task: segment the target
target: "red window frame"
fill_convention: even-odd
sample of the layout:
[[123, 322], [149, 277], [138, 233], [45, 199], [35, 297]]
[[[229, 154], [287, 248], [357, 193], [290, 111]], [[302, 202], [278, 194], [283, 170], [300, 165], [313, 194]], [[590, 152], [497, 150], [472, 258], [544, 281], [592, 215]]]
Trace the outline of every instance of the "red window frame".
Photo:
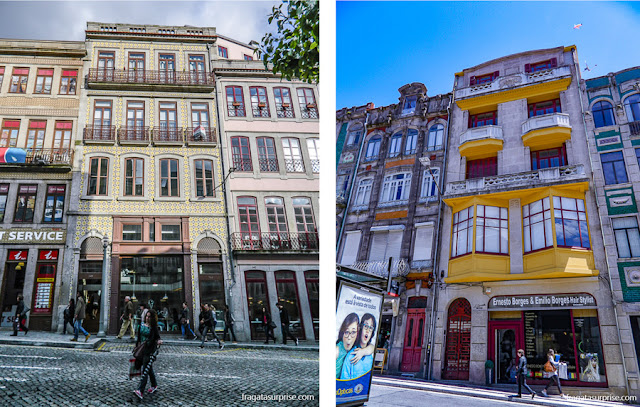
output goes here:
[[[267, 217], [268, 228], [270, 233], [275, 233], [279, 234], [288, 233], [288, 227], [286, 213], [284, 203], [284, 199], [281, 197], [272, 196], [268, 197], [265, 197], [265, 205]], [[271, 203], [266, 201], [271, 198], [280, 200], [280, 203]], [[282, 223], [279, 218], [281, 216], [283, 219]], [[278, 237], [283, 238], [282, 235]]]
[[[159, 159], [160, 173], [160, 188], [159, 192], [161, 197], [180, 197], [180, 169], [179, 160], [175, 159]], [[172, 176], [172, 170], [175, 165], [176, 172], [175, 176]], [[166, 180], [166, 188], [161, 187], [163, 180]], [[166, 175], [163, 175], [165, 167], [166, 169]], [[165, 189], [166, 192], [162, 190]]]
[[[89, 181], [87, 189], [87, 195], [98, 196], [104, 196], [108, 195], [108, 186], [109, 164], [109, 158], [105, 157], [93, 157], [90, 159], [89, 172]], [[93, 191], [91, 185], [93, 180], [95, 180], [95, 187]], [[96, 172], [93, 172], [94, 162], [97, 162], [96, 168]], [[102, 171], [103, 166], [106, 167], [106, 175]], [[104, 193], [99, 192], [104, 189]]]
[[545, 168], [560, 167], [567, 165], [567, 161], [566, 146], [563, 144], [561, 147], [543, 150], [535, 151], [531, 152], [531, 169], [536, 170]]
[[466, 170], [466, 179], [477, 178], [497, 175], [497, 157], [489, 157], [487, 158], [467, 161]]
[[0, 209], [0, 222], [4, 221], [4, 216], [6, 212], [6, 203], [8, 198], [9, 188], [9, 184], [0, 184], [0, 204], [1, 202]]
[[[294, 289], [296, 297], [296, 306], [298, 314], [300, 326], [298, 329], [297, 335], [300, 339], [305, 340], [306, 336], [304, 328], [304, 322], [302, 316], [303, 315], [301, 309], [297, 281], [295, 272], [286, 270], [280, 270], [275, 272], [276, 292], [278, 299], [278, 301], [285, 305], [290, 304], [290, 300], [280, 296], [281, 291], [278, 289], [284, 285], [289, 284]], [[289, 313], [290, 317], [294, 316], [290, 313]]]
[[301, 117], [308, 119], [318, 119], [318, 111], [314, 93], [312, 88], [308, 88], [297, 88], [297, 94], [301, 112]]
[[319, 271], [305, 271], [304, 273], [306, 290], [309, 303], [309, 307], [311, 314], [313, 323], [314, 335], [316, 340], [320, 339], [319, 338]]
[[251, 155], [251, 151], [248, 137], [240, 136], [231, 137], [232, 157], [233, 166], [234, 166], [238, 172], [248, 172], [253, 171], [252, 164]]
[[263, 290], [266, 301], [262, 304], [268, 313], [270, 312], [269, 289], [266, 278], [266, 274], [264, 271], [254, 270], [247, 270], [244, 275], [246, 288], [247, 308], [249, 313], [251, 338], [253, 340], [264, 339], [266, 336], [262, 327], [262, 321], [259, 320], [262, 316], [261, 306], [259, 306], [259, 302], [253, 295], [250, 289], [252, 288], [254, 284], [259, 284], [260, 290], [256, 290], [259, 292]]
[[2, 85], [4, 76], [5, 68], [4, 66], [0, 66], [0, 88]]
[[557, 58], [552, 58], [550, 59], [529, 64], [525, 64], [525, 73], [531, 73], [545, 70], [550, 69], [557, 67]]
[[253, 57], [249, 55], [245, 54], [243, 54], [244, 60], [248, 61], [252, 61], [253, 59]]
[[[66, 192], [66, 185], [47, 185], [45, 200], [45, 204], [42, 221], [44, 223], [61, 223], [63, 219], [64, 213], [64, 204]], [[46, 211], [47, 213], [47, 204], [51, 197], [53, 204], [49, 209], [53, 210], [50, 216], [51, 220], [47, 220]], [[55, 215], [58, 208], [58, 202], [62, 202], [62, 214], [59, 218]]]
[[27, 137], [25, 141], [25, 149], [29, 151], [41, 151], [44, 147], [44, 143], [46, 130], [46, 126], [47, 122], [42, 120], [30, 120], [29, 124]]
[[[37, 193], [38, 185], [19, 185], [17, 194], [15, 211], [14, 216], [14, 223], [30, 223], [34, 221], [34, 217], [37, 197]], [[21, 217], [19, 217], [19, 209], [21, 198], [24, 198], [24, 209], [21, 214]], [[28, 208], [30, 202], [32, 202], [32, 208]], [[27, 216], [29, 209], [31, 211], [29, 216]]]
[[62, 72], [59, 90], [59, 95], [76, 95], [77, 82], [78, 70], [63, 70]]
[[[206, 159], [194, 159], [194, 165], [195, 181], [196, 189], [195, 194], [199, 197], [215, 197], [213, 161]], [[207, 169], [207, 163], [210, 167], [210, 173], [211, 173], [209, 177], [206, 175]], [[200, 183], [202, 186], [202, 193], [198, 193], [198, 186]], [[200, 168], [198, 168], [198, 164], [200, 164]]]
[[9, 93], [26, 93], [29, 72], [29, 68], [24, 68], [14, 67], [11, 81], [9, 91]]
[[[124, 189], [124, 196], [144, 196], [144, 187], [145, 183], [144, 181], [145, 177], [144, 172], [144, 160], [141, 158], [131, 157], [133, 158], [125, 158], [125, 167], [124, 176], [125, 180]], [[138, 163], [141, 163], [141, 170], [137, 171], [138, 167]], [[140, 187], [140, 193], [137, 193], [137, 188], [138, 184]], [[131, 166], [131, 172], [129, 172], [129, 166]], [[132, 187], [129, 192], [128, 186]]]
[[[306, 234], [311, 233], [317, 233], [317, 229], [311, 201], [309, 197], [292, 197], [294, 213], [296, 220], [296, 224], [297, 232]], [[302, 203], [296, 203], [296, 200], [301, 200], [304, 199], [308, 201], [308, 203], [300, 204]], [[307, 218], [307, 217], [310, 217], [310, 223]]]
[[[508, 208], [498, 207], [490, 205], [476, 205], [476, 212], [475, 221], [476, 229], [475, 234], [476, 238], [475, 243], [475, 253], [485, 253], [495, 255], [509, 255], [509, 240], [507, 237], [506, 247], [502, 247], [502, 232], [506, 229], [508, 237]], [[486, 250], [486, 231], [487, 227], [494, 229], [498, 229], [498, 251], [496, 252]], [[487, 207], [491, 207], [498, 208], [498, 217], [487, 217]], [[481, 239], [482, 250], [478, 250], [478, 240]]]
[[[239, 229], [243, 243], [248, 242], [252, 249], [261, 249], [261, 240], [259, 216], [257, 203], [257, 199], [255, 197], [247, 196], [241, 196], [237, 198], [238, 206], [238, 215]], [[244, 199], [246, 200], [251, 199], [253, 203], [241, 203], [239, 202]], [[244, 238], [248, 236], [248, 239]]]
[[256, 140], [258, 149], [259, 157], [259, 167], [261, 172], [278, 172], [279, 168], [277, 158], [277, 153], [275, 143], [275, 139], [272, 137], [257, 137]]
[[20, 120], [4, 119], [2, 124], [2, 128], [0, 132], [0, 147], [16, 147], [17, 145], [18, 136], [20, 124]]
[[218, 46], [218, 55], [224, 58], [228, 58], [228, 50], [227, 48], [222, 46]]
[[226, 93], [228, 116], [231, 117], [246, 117], [246, 114], [244, 102], [243, 90], [241, 86], [226, 86]]
[[492, 82], [494, 80], [498, 77], [499, 77], [499, 71], [496, 71], [491, 73], [478, 76], [471, 76], [470, 79], [470, 86], [478, 85]]
[[472, 115], [469, 116], [469, 128], [473, 128], [485, 126], [490, 125], [497, 125], [497, 111], [491, 111], [493, 112], [488, 112]]
[[249, 88], [252, 108], [252, 113], [254, 117], [261, 117], [266, 118], [270, 117], [270, 112], [266, 87], [255, 86]]
[[529, 118], [548, 114], [557, 113], [561, 113], [561, 106], [560, 99], [559, 98], [540, 102], [532, 103], [528, 104]]
[[[54, 68], [38, 68], [37, 71], [36, 81], [34, 87], [34, 94], [51, 94], [53, 82]], [[46, 90], [48, 85], [48, 91]]]
[[290, 89], [286, 87], [277, 87], [273, 89], [276, 107], [277, 115], [278, 118], [295, 118], [295, 114], [293, 108]]

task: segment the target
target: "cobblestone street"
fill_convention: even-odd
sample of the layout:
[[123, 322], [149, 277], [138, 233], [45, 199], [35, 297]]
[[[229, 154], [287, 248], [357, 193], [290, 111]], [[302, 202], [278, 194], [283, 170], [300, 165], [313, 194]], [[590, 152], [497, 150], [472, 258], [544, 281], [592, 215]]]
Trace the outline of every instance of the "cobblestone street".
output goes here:
[[[317, 351], [277, 350], [257, 350], [242, 348], [218, 350], [216, 346], [206, 347], [163, 345], [154, 367], [158, 381], [158, 392], [146, 395], [143, 401], [139, 401], [133, 392], [139, 384], [139, 377], [128, 381], [128, 359], [134, 344], [124, 343], [106, 343], [100, 351], [29, 346], [0, 345], [0, 398], [2, 406], [122, 406], [138, 405], [153, 406], [207, 406], [280, 405], [313, 406], [319, 405], [319, 367]], [[313, 396], [313, 400], [249, 401], [259, 395]]]

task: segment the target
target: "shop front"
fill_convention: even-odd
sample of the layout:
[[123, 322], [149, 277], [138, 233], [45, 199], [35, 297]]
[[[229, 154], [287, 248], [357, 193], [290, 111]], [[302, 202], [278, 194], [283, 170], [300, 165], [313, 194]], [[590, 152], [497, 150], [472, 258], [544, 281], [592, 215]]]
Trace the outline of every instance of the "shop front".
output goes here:
[[524, 349], [528, 363], [530, 384], [547, 384], [548, 375], [544, 370], [548, 350], [553, 349], [567, 367], [566, 377], [561, 383], [574, 386], [607, 387], [607, 379], [598, 316], [596, 300], [590, 293], [569, 293], [567, 294], [544, 294], [501, 296], [491, 297], [488, 306], [489, 313], [487, 351], [488, 359], [495, 363], [492, 381], [498, 383], [515, 383], [515, 373], [517, 369], [516, 349]]

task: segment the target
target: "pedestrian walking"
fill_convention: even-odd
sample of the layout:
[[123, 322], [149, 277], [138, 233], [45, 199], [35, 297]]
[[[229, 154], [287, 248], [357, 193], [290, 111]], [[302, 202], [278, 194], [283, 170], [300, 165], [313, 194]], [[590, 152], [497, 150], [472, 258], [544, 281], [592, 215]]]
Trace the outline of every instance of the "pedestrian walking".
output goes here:
[[120, 318], [122, 325], [119, 333], [116, 338], [120, 340], [129, 329], [131, 333], [130, 338], [135, 340], [135, 334], [133, 326], [133, 312], [134, 308], [129, 295], [124, 297], [124, 307], [123, 312]]
[[264, 343], [267, 344], [269, 343], [270, 336], [276, 344], [276, 339], [273, 331], [275, 327], [275, 323], [272, 320], [270, 313], [266, 309], [266, 307], [262, 307], [262, 318], [261, 320], [263, 329], [265, 333], [266, 338]]
[[186, 331], [190, 332], [193, 337], [194, 341], [197, 337], [196, 335], [190, 327], [189, 310], [186, 302], [183, 302], [182, 307], [183, 307], [181, 313], [180, 319], [180, 323], [182, 331], [182, 340], [186, 339], [185, 332]]
[[555, 352], [553, 349], [549, 349], [547, 356], [548, 356], [548, 360], [545, 364], [543, 369], [551, 374], [550, 379], [542, 393], [543, 396], [548, 397], [547, 389], [554, 383], [557, 387], [561, 397], [563, 398], [567, 397], [563, 394], [562, 390], [558, 375], [558, 369], [559, 361], [555, 361]]
[[200, 348], [204, 348], [204, 343], [208, 333], [208, 330], [212, 332], [214, 337], [218, 343], [219, 349], [223, 349], [224, 345], [220, 341], [219, 337], [215, 334], [215, 316], [213, 311], [208, 304], [204, 304], [204, 310], [201, 314], [201, 320], [200, 322], [203, 327], [202, 340]]
[[516, 376], [518, 381], [518, 393], [517, 397], [520, 398], [522, 397], [522, 387], [524, 387], [531, 395], [532, 400], [536, 394], [530, 387], [526, 382], [526, 378], [528, 374], [527, 364], [527, 360], [524, 354], [524, 350], [520, 348], [517, 352], [519, 359], [518, 367], [516, 372]]
[[24, 331], [26, 336], [27, 332], [28, 334], [29, 329], [24, 325], [22, 321], [26, 318], [26, 315], [30, 308], [26, 308], [23, 299], [23, 295], [19, 294], [17, 297], [18, 304], [16, 310], [13, 325], [13, 333], [9, 336], [17, 336], [18, 327]]
[[74, 313], [75, 322], [74, 325], [74, 338], [71, 339], [71, 341], [78, 341], [79, 332], [82, 332], [85, 336], [85, 342], [87, 342], [91, 335], [83, 328], [82, 323], [85, 317], [86, 308], [84, 299], [82, 294], [83, 293], [79, 291], [77, 295], [77, 299], [76, 306]]
[[230, 341], [233, 337], [233, 344], [237, 343], [236, 337], [233, 329], [233, 325], [235, 321], [231, 312], [226, 304], [225, 305], [224, 314], [225, 324], [225, 328], [223, 334], [223, 338], [221, 339], [225, 340], [227, 335], [227, 332], [230, 332], [229, 337]]
[[[138, 339], [136, 345], [144, 342], [144, 348], [140, 364], [142, 372], [139, 388], [133, 392], [138, 398], [142, 400], [146, 385], [149, 378], [152, 386], [146, 391], [150, 394], [158, 390], [156, 377], [152, 367], [157, 357], [159, 347], [162, 343], [158, 326], [158, 316], [156, 310], [150, 310], [145, 316], [144, 323], [140, 324]], [[136, 360], [136, 364], [140, 363]]]
[[283, 344], [287, 344], [287, 337], [289, 337], [295, 341], [296, 347], [298, 344], [298, 340], [289, 330], [290, 319], [289, 316], [288, 311], [284, 308], [282, 303], [279, 302], [275, 304], [278, 308], [280, 313], [280, 317], [283, 339]]
[[67, 307], [63, 312], [64, 321], [63, 330], [63, 334], [67, 335], [66, 334], [67, 323], [71, 325], [72, 330], [74, 330], [74, 322], [73, 324], [74, 319], [75, 303], [74, 299], [70, 299]]

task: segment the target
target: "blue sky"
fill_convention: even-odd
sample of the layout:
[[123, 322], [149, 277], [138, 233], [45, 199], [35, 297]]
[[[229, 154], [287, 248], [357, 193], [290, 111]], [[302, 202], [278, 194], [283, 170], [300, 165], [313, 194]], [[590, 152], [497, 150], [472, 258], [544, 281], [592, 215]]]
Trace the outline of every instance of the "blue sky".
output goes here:
[[[410, 82], [422, 82], [427, 86], [429, 96], [451, 91], [455, 73], [495, 58], [524, 51], [570, 45], [577, 45], [582, 77], [586, 79], [640, 65], [640, 48], [637, 43], [640, 33], [640, 2], [376, 2], [356, 2], [338, 1], [336, 12], [336, 59], [337, 109], [374, 102], [377, 107], [398, 102], [398, 88]], [[585, 60], [592, 71], [584, 71]], [[580, 29], [573, 29], [574, 24], [583, 24]]]

